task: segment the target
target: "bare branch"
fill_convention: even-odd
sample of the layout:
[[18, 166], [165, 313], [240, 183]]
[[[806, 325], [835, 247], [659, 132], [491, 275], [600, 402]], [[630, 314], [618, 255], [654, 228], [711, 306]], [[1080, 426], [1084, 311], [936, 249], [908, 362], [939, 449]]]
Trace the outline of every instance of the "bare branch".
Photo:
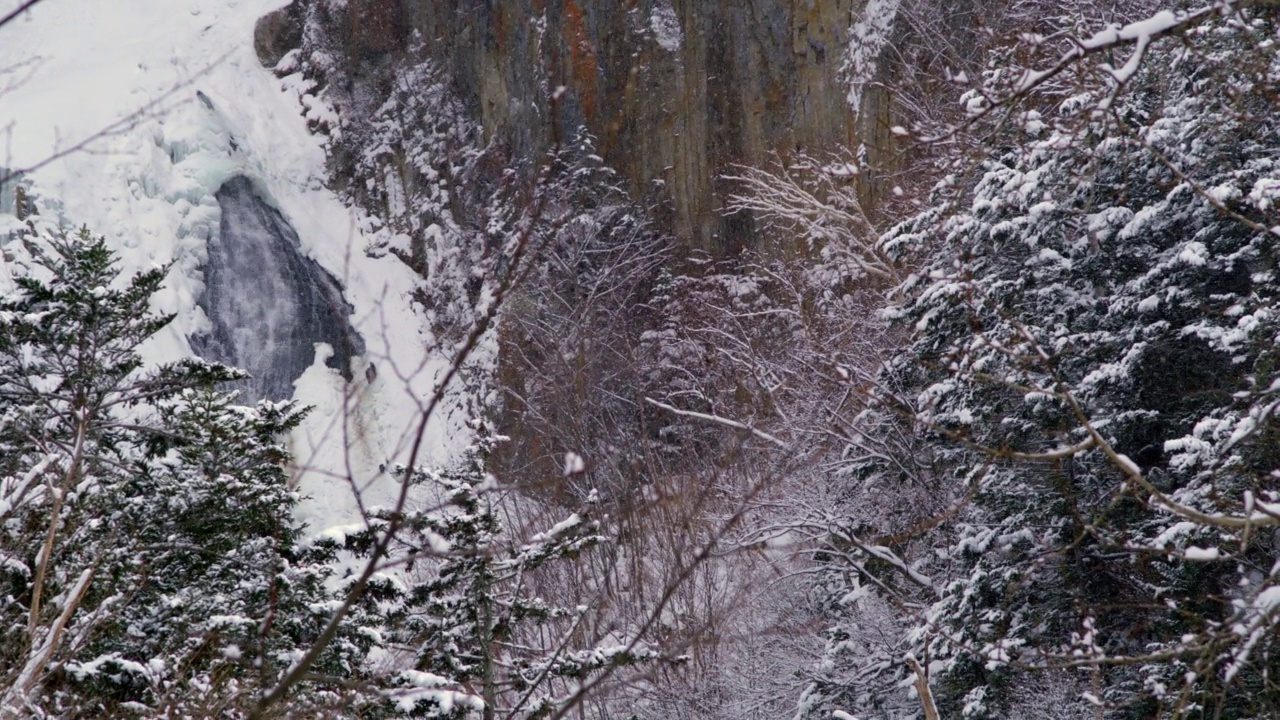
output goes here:
[[744, 430], [761, 439], [769, 442], [784, 450], [789, 449], [789, 445], [783, 441], [765, 432], [731, 419], [709, 414], [683, 410], [674, 407], [657, 401], [651, 398], [645, 398], [646, 403], [680, 416], [694, 418], [711, 422], [735, 429]]
[[7, 15], [0, 17], [0, 29], [11, 22], [15, 21], [19, 16], [41, 2], [43, 0], [26, 0]]

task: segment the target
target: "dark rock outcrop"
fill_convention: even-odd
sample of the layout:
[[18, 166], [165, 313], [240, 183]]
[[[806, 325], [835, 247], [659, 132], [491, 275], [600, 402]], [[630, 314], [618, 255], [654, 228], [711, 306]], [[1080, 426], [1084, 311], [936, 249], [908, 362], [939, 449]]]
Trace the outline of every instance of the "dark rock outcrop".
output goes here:
[[304, 18], [302, 6], [295, 2], [285, 7], [276, 10], [262, 17], [256, 22], [254, 30], [254, 48], [261, 63], [268, 67], [275, 67], [288, 52], [301, 46], [303, 41], [303, 22]]

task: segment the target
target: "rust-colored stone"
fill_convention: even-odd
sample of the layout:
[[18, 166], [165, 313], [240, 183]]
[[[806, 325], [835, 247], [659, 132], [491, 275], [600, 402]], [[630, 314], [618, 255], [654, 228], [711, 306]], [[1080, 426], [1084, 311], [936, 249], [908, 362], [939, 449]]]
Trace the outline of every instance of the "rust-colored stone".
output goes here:
[[597, 107], [596, 96], [596, 86], [598, 69], [598, 59], [589, 34], [582, 6], [575, 0], [565, 0], [564, 11], [565, 22], [564, 33], [564, 40], [569, 52], [572, 85], [582, 105], [584, 115], [589, 123], [596, 118]]

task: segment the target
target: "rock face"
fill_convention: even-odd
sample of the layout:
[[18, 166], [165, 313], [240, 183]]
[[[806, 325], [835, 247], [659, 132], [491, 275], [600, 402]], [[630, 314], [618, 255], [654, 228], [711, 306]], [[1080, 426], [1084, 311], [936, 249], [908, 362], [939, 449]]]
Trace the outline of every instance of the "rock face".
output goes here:
[[600, 156], [627, 179], [633, 198], [656, 206], [659, 219], [689, 247], [721, 255], [755, 242], [751, 218], [723, 215], [723, 205], [733, 183], [723, 178], [738, 164], [761, 165], [799, 150], [819, 154], [869, 138], [885, 120], [876, 116], [887, 103], [868, 103], [860, 121], [851, 110], [840, 68], [862, 0], [501, 0], [353, 0], [320, 8], [326, 0], [300, 0], [317, 13], [324, 34], [338, 43], [345, 76], [357, 84], [411, 56], [427, 53], [454, 81], [457, 91], [483, 125], [487, 138], [501, 140], [519, 154], [538, 152], [581, 125], [593, 133]]
[[296, 3], [276, 10], [260, 18], [255, 25], [254, 34], [254, 47], [260, 61], [264, 66], [273, 67], [291, 50], [300, 46], [303, 40], [303, 20], [300, 6]]
[[636, 2], [589, 0], [497, 3], [460, 1], [410, 3], [414, 26], [421, 28], [433, 52], [446, 51], [453, 67], [471, 69], [458, 75], [464, 97], [473, 98], [488, 133], [512, 138], [517, 149], [545, 144], [548, 85], [568, 88], [558, 111], [561, 128], [584, 124], [596, 137], [601, 156], [628, 178], [633, 196], [670, 204], [672, 230], [694, 248], [721, 253], [752, 242], [750, 222], [722, 217], [721, 208], [729, 184], [719, 178], [736, 164], [763, 164], [775, 149], [787, 152], [798, 147], [819, 151], [851, 142], [854, 122], [838, 78], [840, 59], [852, 16], [851, 0], [749, 0], [727, 3], [698, 0], [643, 0]]
[[326, 363], [349, 377], [349, 359], [364, 352], [363, 341], [349, 324], [350, 307], [345, 303], [337, 281], [301, 250], [298, 236], [283, 216], [261, 198], [248, 177], [238, 176], [226, 182], [215, 194], [221, 210], [220, 231], [209, 243], [207, 264], [204, 268], [205, 291], [200, 301], [214, 328], [210, 334], [192, 339], [193, 349], [202, 356], [247, 370], [253, 377], [236, 384], [243, 402], [289, 399], [293, 394], [293, 383], [315, 360], [315, 343], [327, 343], [334, 352]]

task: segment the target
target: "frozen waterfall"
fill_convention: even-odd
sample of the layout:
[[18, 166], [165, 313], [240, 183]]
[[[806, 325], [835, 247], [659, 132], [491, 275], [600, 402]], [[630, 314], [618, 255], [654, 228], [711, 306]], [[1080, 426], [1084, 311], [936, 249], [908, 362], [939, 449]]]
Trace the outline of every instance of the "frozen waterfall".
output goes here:
[[294, 381], [315, 361], [315, 343], [327, 343], [334, 351], [326, 363], [350, 379], [350, 359], [364, 352], [363, 341], [349, 323], [350, 308], [337, 281], [313, 260], [303, 254], [297, 234], [280, 212], [266, 203], [246, 176], [235, 176], [223, 184], [215, 194], [221, 210], [220, 232], [209, 240], [204, 276], [205, 288], [200, 304], [213, 324], [211, 333], [192, 338], [193, 350], [205, 357], [245, 369], [253, 377], [236, 384], [244, 403], [261, 399], [282, 400], [292, 397]]

